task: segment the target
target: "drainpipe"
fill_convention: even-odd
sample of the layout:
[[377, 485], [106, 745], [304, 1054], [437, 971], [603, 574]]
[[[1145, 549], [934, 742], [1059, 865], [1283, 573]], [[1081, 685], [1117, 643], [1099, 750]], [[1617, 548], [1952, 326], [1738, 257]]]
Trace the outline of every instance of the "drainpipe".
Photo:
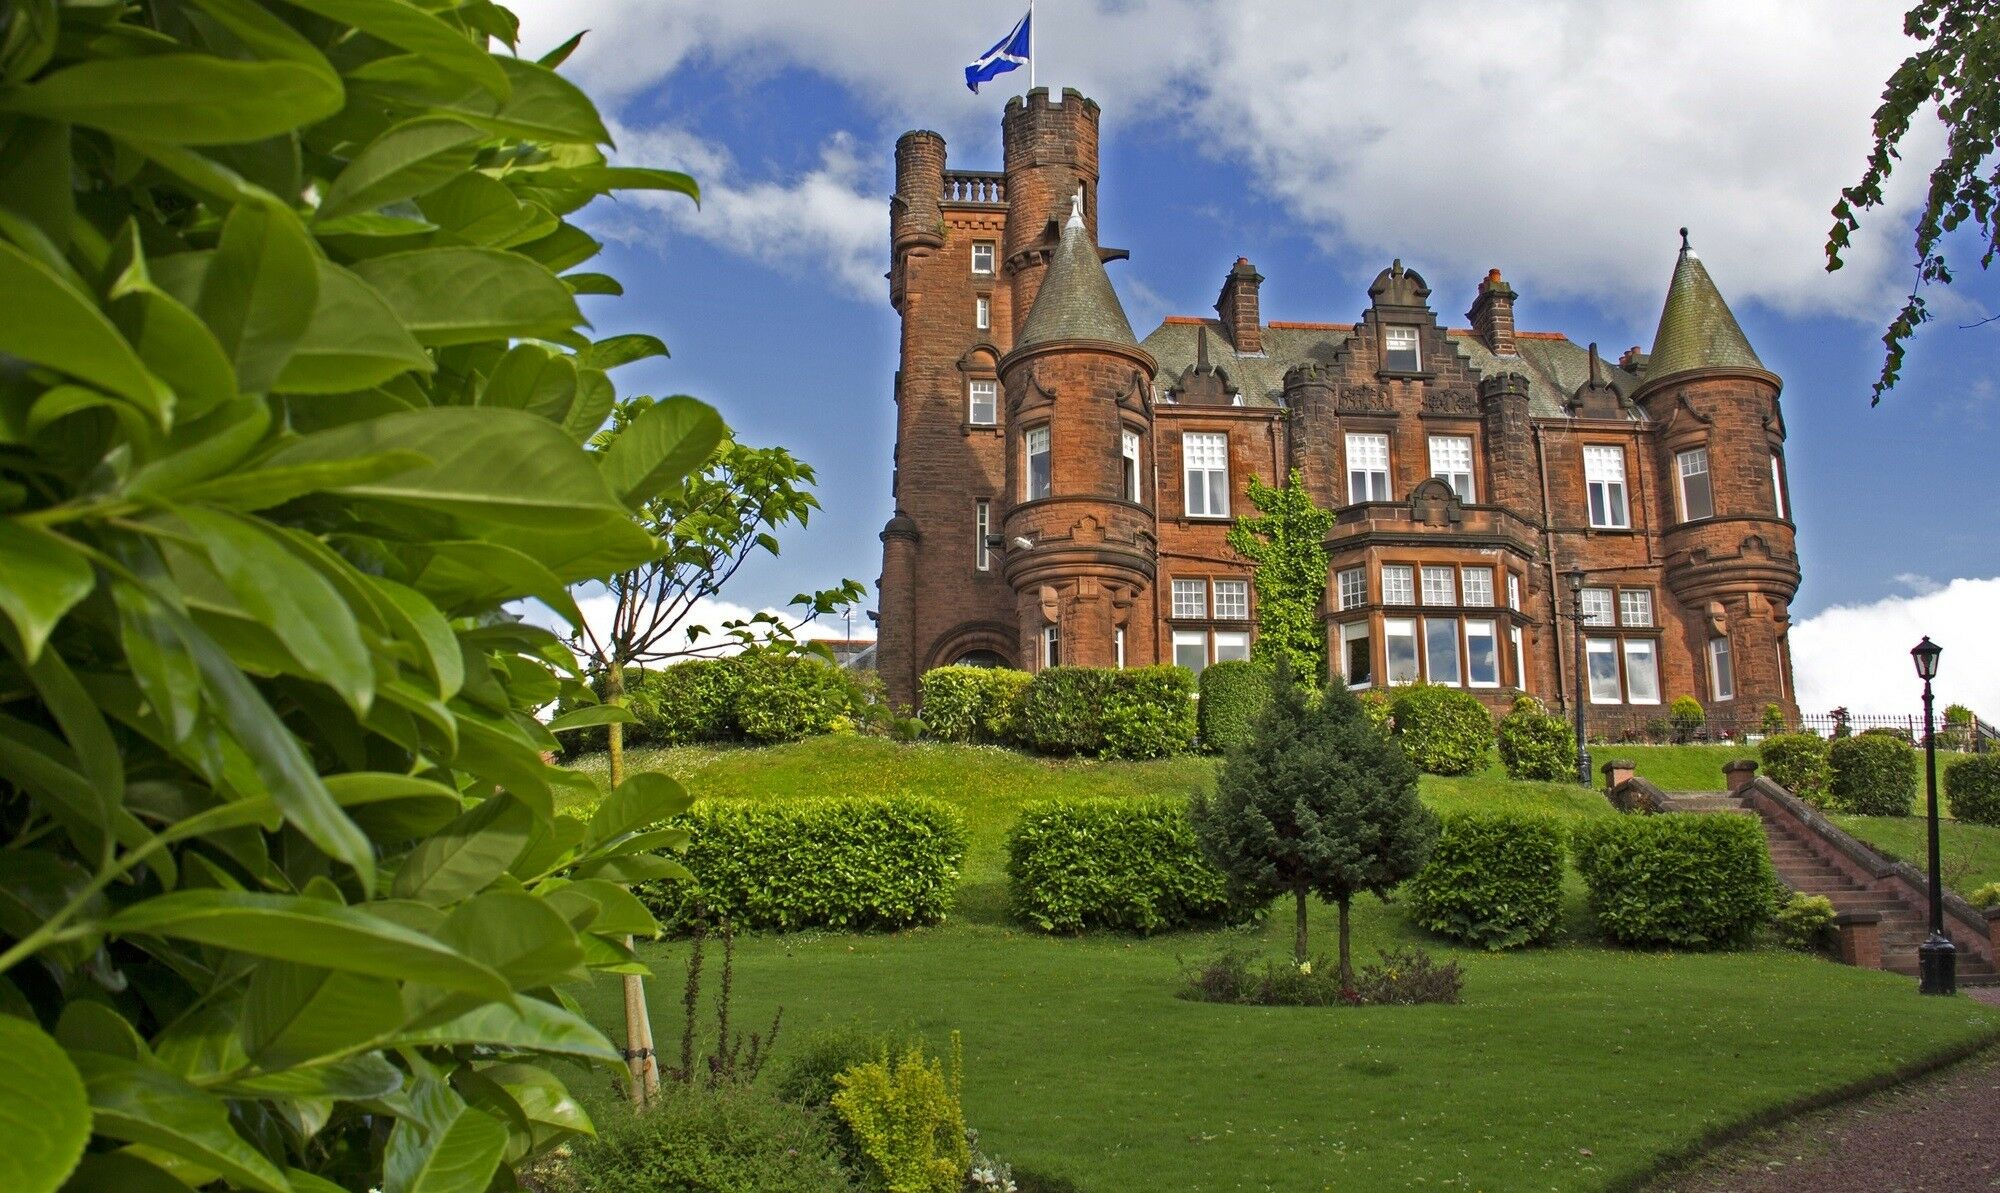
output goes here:
[[1554, 555], [1554, 547], [1545, 445], [1542, 426], [1538, 424], [1533, 427], [1537, 455], [1545, 561], [1549, 584], [1551, 619], [1551, 640], [1554, 646], [1557, 675], [1555, 690], [1561, 699], [1568, 700], [1562, 694], [1567, 686], [1567, 670], [1564, 661], [1559, 622], [1558, 605], [1560, 587]]

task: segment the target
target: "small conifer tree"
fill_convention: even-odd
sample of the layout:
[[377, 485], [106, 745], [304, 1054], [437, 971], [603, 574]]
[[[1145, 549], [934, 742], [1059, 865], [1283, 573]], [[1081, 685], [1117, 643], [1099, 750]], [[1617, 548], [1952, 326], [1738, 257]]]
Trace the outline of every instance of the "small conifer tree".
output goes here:
[[1418, 772], [1397, 746], [1370, 724], [1357, 698], [1334, 676], [1316, 702], [1281, 664], [1275, 675], [1272, 702], [1254, 721], [1249, 743], [1224, 763], [1213, 795], [1197, 800], [1193, 815], [1204, 851], [1246, 899], [1263, 902], [1289, 892], [1295, 905], [1295, 961], [1307, 963], [1307, 895], [1315, 894], [1339, 910], [1339, 976], [1344, 986], [1352, 982], [1349, 910], [1356, 893], [1382, 895], [1421, 868], [1437, 835], [1436, 817], [1418, 800]]

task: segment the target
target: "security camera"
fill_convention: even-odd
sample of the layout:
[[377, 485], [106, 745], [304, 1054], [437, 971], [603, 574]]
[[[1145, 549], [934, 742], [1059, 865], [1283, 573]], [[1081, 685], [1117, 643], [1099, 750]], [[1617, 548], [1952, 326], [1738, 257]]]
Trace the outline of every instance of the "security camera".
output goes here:
[[1026, 551], [1033, 548], [1034, 542], [1029, 538], [1017, 536], [1012, 541], [1012, 545], [1017, 549]]

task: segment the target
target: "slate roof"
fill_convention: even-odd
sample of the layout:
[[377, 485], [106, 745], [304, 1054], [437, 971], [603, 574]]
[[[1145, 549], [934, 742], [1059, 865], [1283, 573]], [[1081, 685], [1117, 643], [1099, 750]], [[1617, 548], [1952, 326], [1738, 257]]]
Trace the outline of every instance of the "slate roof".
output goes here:
[[1030, 311], [1015, 341], [1015, 349], [1058, 340], [1094, 340], [1136, 346], [1137, 340], [1099, 256], [1080, 218], [1073, 217], [1064, 227]]
[[1684, 240], [1658, 326], [1647, 368], [1649, 377], [1658, 378], [1696, 369], [1723, 367], [1764, 368], [1702, 262]]

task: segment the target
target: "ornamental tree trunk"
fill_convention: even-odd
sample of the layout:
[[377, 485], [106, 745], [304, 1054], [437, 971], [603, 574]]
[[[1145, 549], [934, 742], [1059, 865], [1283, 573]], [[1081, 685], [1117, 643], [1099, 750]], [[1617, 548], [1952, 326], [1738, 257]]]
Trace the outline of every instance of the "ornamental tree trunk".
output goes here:
[[[628, 973], [624, 979], [624, 997], [627, 1031], [628, 1097], [634, 1106], [643, 1107], [659, 1091], [659, 1075], [642, 976]], [[622, 783], [624, 776], [624, 748], [622, 723], [613, 722], [607, 726], [608, 779], [613, 790]], [[614, 658], [607, 664], [604, 703], [622, 705], [626, 692], [621, 661]], [[628, 951], [634, 947], [633, 937], [627, 935], [624, 943]]]
[[1351, 896], [1344, 894], [1337, 899], [1338, 913], [1338, 974], [1342, 989], [1350, 989], [1353, 984], [1353, 975], [1350, 959], [1350, 921], [1349, 916]]
[[1304, 882], [1295, 886], [1295, 904], [1296, 908], [1295, 929], [1295, 964], [1302, 966], [1308, 961], [1307, 942], [1307, 900], [1308, 890]]

